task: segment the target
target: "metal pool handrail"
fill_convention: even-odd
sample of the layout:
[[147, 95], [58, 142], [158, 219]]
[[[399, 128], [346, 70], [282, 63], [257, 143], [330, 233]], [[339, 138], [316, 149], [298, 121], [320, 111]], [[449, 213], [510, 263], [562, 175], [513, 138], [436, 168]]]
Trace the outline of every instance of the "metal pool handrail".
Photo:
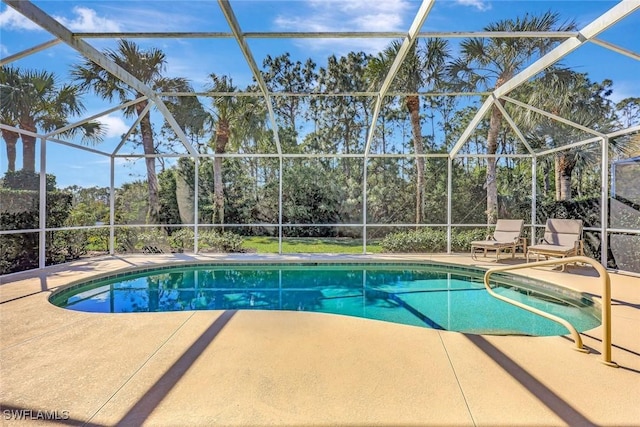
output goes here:
[[570, 331], [576, 346], [576, 350], [583, 352], [589, 352], [583, 346], [581, 337], [577, 330], [566, 320], [551, 314], [498, 294], [493, 291], [489, 284], [491, 275], [496, 272], [521, 269], [542, 266], [564, 265], [572, 263], [581, 263], [590, 265], [596, 269], [599, 274], [602, 281], [602, 299], [601, 303], [602, 311], [601, 315], [603, 332], [602, 347], [602, 357], [601, 362], [609, 366], [618, 367], [616, 363], [611, 360], [611, 287], [609, 274], [605, 268], [598, 262], [585, 256], [575, 256], [560, 259], [541, 261], [530, 263], [510, 266], [493, 267], [486, 271], [484, 278], [484, 283], [485, 287], [491, 296], [556, 322], [564, 326]]

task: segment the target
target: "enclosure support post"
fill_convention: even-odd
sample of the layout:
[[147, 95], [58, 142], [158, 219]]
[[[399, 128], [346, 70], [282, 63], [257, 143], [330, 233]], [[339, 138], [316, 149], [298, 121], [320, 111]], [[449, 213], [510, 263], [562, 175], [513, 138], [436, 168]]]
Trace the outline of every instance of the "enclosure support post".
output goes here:
[[282, 223], [283, 217], [283, 171], [283, 160], [282, 156], [279, 156], [279, 200], [278, 204], [279, 208], [278, 219], [278, 253], [282, 255], [282, 249], [283, 227]]
[[194, 165], [195, 165], [194, 178], [194, 216], [193, 220], [194, 224], [194, 253], [198, 255], [199, 249], [199, 186], [199, 159], [196, 155]]
[[536, 234], [537, 212], [537, 156], [533, 155], [532, 158], [532, 166], [531, 197], [531, 245], [535, 244]]
[[452, 163], [453, 161], [451, 157], [448, 157], [447, 182], [447, 253], [451, 255], [452, 227]]
[[609, 164], [608, 151], [609, 139], [608, 137], [604, 137], [601, 142], [602, 146], [601, 163], [601, 263], [606, 268], [608, 264], [608, 235], [607, 231], [608, 227], [608, 220], [609, 208], [608, 210], [609, 181], [608, 177], [609, 173]]
[[46, 222], [47, 218], [46, 216], [47, 212], [46, 199], [46, 139], [41, 138], [40, 155], [39, 191], [40, 189], [39, 198], [39, 268], [43, 269], [46, 265]]
[[362, 195], [362, 220], [363, 226], [362, 230], [363, 244], [363, 254], [366, 254], [367, 246], [367, 162], [368, 164], [366, 154], [363, 160], [363, 181], [362, 186], [363, 190]]
[[108, 248], [110, 256], [115, 254], [115, 231], [114, 227], [115, 223], [115, 158], [112, 154], [110, 157], [110, 177], [109, 200], [109, 237]]

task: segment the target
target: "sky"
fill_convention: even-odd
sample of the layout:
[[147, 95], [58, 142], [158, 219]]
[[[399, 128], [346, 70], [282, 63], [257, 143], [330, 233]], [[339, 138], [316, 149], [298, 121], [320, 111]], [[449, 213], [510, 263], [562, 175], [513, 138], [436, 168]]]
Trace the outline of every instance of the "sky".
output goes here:
[[[246, 1], [230, 0], [242, 32], [303, 31], [407, 31], [421, 4], [417, 0], [298, 0], [280, 1], [262, 0]], [[41, 1], [32, 2], [73, 32], [201, 32], [229, 32], [229, 27], [217, 2], [208, 0], [182, 1], [130, 0], [114, 1]], [[420, 31], [481, 31], [486, 25], [501, 20], [552, 11], [559, 13], [563, 20], [573, 20], [580, 29], [615, 5], [617, 1], [506, 1], [484, 0], [437, 0]], [[252, 83], [252, 74], [235, 40], [231, 39], [163, 39], [135, 39], [142, 48], [157, 47], [167, 56], [166, 76], [187, 78], [196, 90], [204, 90], [210, 73], [231, 75], [236, 87], [243, 88]], [[375, 55], [389, 43], [390, 39], [278, 39], [252, 38], [246, 41], [259, 67], [267, 54], [275, 57], [288, 51], [294, 61], [312, 58], [321, 67], [330, 55], [340, 56], [352, 51], [362, 51]], [[592, 80], [612, 79], [614, 83], [612, 98], [615, 102], [630, 96], [640, 96], [640, 62], [593, 44], [586, 44], [565, 58], [561, 63], [581, 72], [587, 72]], [[47, 144], [47, 170], [57, 175], [58, 185], [109, 186], [109, 158], [56, 144]], [[2, 3], [0, 7], [0, 56], [4, 58], [52, 39], [52, 35]], [[63, 43], [15, 61], [11, 65], [26, 69], [45, 69], [55, 73], [61, 81], [68, 81], [71, 66], [80, 62], [80, 54]], [[640, 10], [636, 12], [598, 36], [603, 40], [640, 54]], [[106, 140], [93, 148], [109, 153], [118, 145], [121, 136], [133, 123], [133, 119], [126, 118], [118, 111], [98, 119], [107, 126]], [[116, 159], [117, 182], [141, 178], [142, 163]], [[83, 98], [87, 115], [97, 114], [116, 104], [88, 95]], [[87, 42], [99, 50], [115, 48], [117, 42], [108, 39], [88, 38]], [[6, 154], [3, 146], [0, 152], [0, 169], [3, 173], [7, 168]], [[455, 52], [460, 39], [449, 39]]]

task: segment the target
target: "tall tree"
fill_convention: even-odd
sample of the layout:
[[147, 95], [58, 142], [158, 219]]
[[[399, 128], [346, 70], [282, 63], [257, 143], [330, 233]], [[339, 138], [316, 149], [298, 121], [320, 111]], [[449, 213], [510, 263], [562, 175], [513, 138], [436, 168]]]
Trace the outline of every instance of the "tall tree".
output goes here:
[[[212, 96], [214, 134], [211, 144], [216, 155], [213, 162], [214, 178], [213, 223], [224, 224], [224, 202], [223, 159], [217, 155], [225, 153], [230, 142], [238, 146], [243, 142], [253, 138], [259, 133], [263, 133], [266, 117], [266, 110], [260, 97], [242, 96], [235, 97], [226, 95], [227, 96]], [[209, 76], [211, 81], [207, 89], [212, 92], [234, 92], [238, 89], [233, 85], [232, 79], [227, 76], [219, 76], [214, 73]], [[257, 89], [249, 87], [247, 91], [254, 91]]]
[[[333, 55], [328, 58], [327, 66], [319, 69], [317, 83], [318, 91], [329, 94], [334, 93], [339, 95], [333, 96], [325, 96], [317, 98], [312, 101], [312, 112], [319, 125], [314, 132], [314, 139], [307, 148], [313, 151], [324, 152], [343, 152], [347, 154], [363, 150], [366, 131], [372, 107], [371, 98], [351, 95], [350, 92], [366, 92], [367, 86], [365, 75], [370, 57], [363, 52], [351, 52], [346, 56], [337, 57]], [[344, 169], [344, 173], [347, 179], [351, 176], [349, 161], [345, 158], [341, 163]]]
[[[80, 98], [80, 88], [74, 85], [58, 83], [55, 74], [46, 71], [34, 70], [23, 70], [18, 68], [2, 66], [0, 70], [0, 113], [3, 123], [10, 124], [33, 133], [40, 131], [49, 132], [69, 124], [68, 118], [78, 115], [85, 110]], [[30, 172], [35, 172], [35, 158], [36, 136], [21, 134], [23, 149], [23, 170]], [[101, 139], [103, 130], [98, 122], [89, 122], [69, 130], [64, 135], [73, 135], [80, 132], [83, 138], [83, 142], [96, 142]], [[2, 135], [7, 145], [7, 156], [10, 171], [15, 171], [16, 147], [18, 133], [2, 129]]]
[[[8, 101], [12, 95], [9, 91], [19, 90], [19, 78], [17, 69], [9, 67], [2, 67], [0, 70], [0, 121], [7, 125], [18, 127], [17, 111]], [[8, 164], [8, 172], [15, 172], [16, 154], [16, 147], [20, 134], [3, 128], [0, 133], [5, 142]]]
[[[415, 220], [417, 224], [423, 221], [424, 197], [425, 188], [424, 181], [425, 161], [423, 156], [425, 151], [423, 141], [420, 97], [417, 93], [421, 90], [428, 89], [434, 89], [440, 86], [444, 81], [446, 60], [450, 56], [448, 41], [441, 39], [427, 39], [423, 44], [415, 43], [411, 47], [393, 82], [393, 90], [407, 94], [403, 96], [403, 103], [410, 118], [412, 131], [416, 170], [416, 211]], [[382, 53], [370, 60], [368, 72], [373, 86], [377, 88], [387, 76], [394, 60], [398, 54], [402, 45], [400, 41], [393, 41]]]
[[640, 97], [629, 97], [619, 101], [616, 105], [616, 110], [619, 112], [620, 118], [622, 121], [622, 125], [626, 127], [630, 127], [634, 125], [640, 124]]
[[[162, 76], [166, 66], [166, 56], [161, 50], [154, 48], [143, 50], [135, 43], [127, 40], [119, 40], [117, 50], [107, 49], [103, 52], [108, 58], [155, 91], [176, 91], [185, 92], [193, 91], [185, 78], [169, 78]], [[98, 95], [110, 101], [117, 97], [123, 103], [143, 96], [143, 94], [132, 88], [124, 82], [95, 63], [87, 59], [81, 64], [74, 66], [72, 73], [83, 89], [90, 89]], [[145, 157], [149, 200], [147, 218], [147, 222], [156, 223], [159, 215], [158, 181], [156, 171], [156, 161], [154, 157]], [[140, 121], [140, 132], [144, 154], [151, 155], [156, 153], [153, 129], [150, 114], [145, 114]], [[147, 99], [125, 109], [125, 115], [129, 117], [135, 115], [140, 116], [148, 104]], [[168, 98], [167, 101], [181, 102], [183, 97]], [[191, 103], [196, 98], [187, 97]]]
[[[508, 38], [474, 38], [466, 39], [460, 44], [461, 56], [449, 66], [450, 75], [462, 86], [485, 89], [489, 87], [496, 89], [512, 78], [535, 58], [545, 53], [558, 44], [560, 39], [552, 38], [523, 38], [512, 37]], [[576, 27], [573, 22], [560, 22], [560, 14], [549, 11], [539, 16], [527, 14], [521, 18], [502, 20], [484, 27], [484, 31], [497, 32], [556, 31], [573, 31]], [[491, 224], [497, 222], [498, 204], [495, 155], [498, 150], [498, 138], [502, 122], [502, 115], [497, 107], [493, 106], [491, 110], [489, 131], [487, 137], [487, 153], [491, 156], [487, 160], [486, 186], [487, 192], [487, 222]]]
[[[281, 92], [295, 94], [302, 94], [311, 92], [312, 88], [317, 76], [315, 71], [316, 65], [311, 59], [307, 59], [304, 64], [300, 61], [292, 62], [289, 52], [273, 58], [268, 54], [263, 62], [264, 71], [262, 71], [262, 75], [266, 84], [270, 91], [275, 92]], [[291, 129], [297, 133], [297, 117], [300, 115], [303, 108], [307, 103], [304, 97], [296, 96], [275, 96], [272, 100], [279, 123], [281, 127]]]

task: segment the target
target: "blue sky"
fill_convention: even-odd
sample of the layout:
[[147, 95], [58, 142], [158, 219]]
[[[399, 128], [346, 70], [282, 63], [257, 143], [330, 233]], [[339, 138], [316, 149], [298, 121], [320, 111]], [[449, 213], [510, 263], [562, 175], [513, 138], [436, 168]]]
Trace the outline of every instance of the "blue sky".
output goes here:
[[[235, 1], [231, 3], [242, 30], [248, 32], [293, 31], [407, 31], [420, 5], [416, 0], [355, 0]], [[217, 3], [212, 1], [34, 1], [36, 5], [74, 32], [127, 31], [195, 31], [228, 32], [229, 28]], [[421, 31], [479, 31], [488, 24], [499, 20], [553, 10], [582, 27], [615, 5], [616, 1], [527, 1], [437, 0]], [[158, 47], [167, 54], [167, 76], [188, 77], [196, 90], [202, 89], [210, 73], [231, 75], [235, 85], [241, 88], [251, 83], [251, 73], [234, 39], [136, 39], [142, 47]], [[616, 101], [631, 96], [640, 96], [640, 62], [594, 45], [590, 44], [580, 48], [561, 62], [579, 71], [588, 73], [592, 80], [612, 79], [614, 83], [612, 99]], [[361, 50], [374, 55], [389, 43], [390, 39], [249, 39], [248, 44], [259, 66], [266, 55], [276, 56], [289, 51], [293, 60], [305, 60], [310, 57], [321, 67], [329, 55], [340, 55]], [[108, 185], [108, 158], [50, 144], [48, 169], [57, 175], [59, 185]], [[2, 3], [0, 9], [0, 56], [5, 57], [49, 40], [53, 37]], [[71, 65], [79, 61], [79, 54], [63, 43], [12, 63], [22, 68], [44, 68], [57, 74], [61, 80], [67, 79]], [[599, 38], [638, 53], [640, 49], [640, 12], [636, 12], [603, 33]], [[115, 112], [101, 119], [108, 127], [107, 139], [97, 149], [111, 152], [133, 121]], [[88, 114], [95, 114], [114, 105], [88, 95], [84, 99]], [[99, 50], [116, 47], [115, 41], [103, 39], [86, 39]], [[122, 170], [124, 180], [137, 169], [119, 161], [117, 168]], [[0, 151], [0, 170], [6, 170], [6, 155], [3, 147]], [[454, 49], [459, 39], [450, 39]]]

